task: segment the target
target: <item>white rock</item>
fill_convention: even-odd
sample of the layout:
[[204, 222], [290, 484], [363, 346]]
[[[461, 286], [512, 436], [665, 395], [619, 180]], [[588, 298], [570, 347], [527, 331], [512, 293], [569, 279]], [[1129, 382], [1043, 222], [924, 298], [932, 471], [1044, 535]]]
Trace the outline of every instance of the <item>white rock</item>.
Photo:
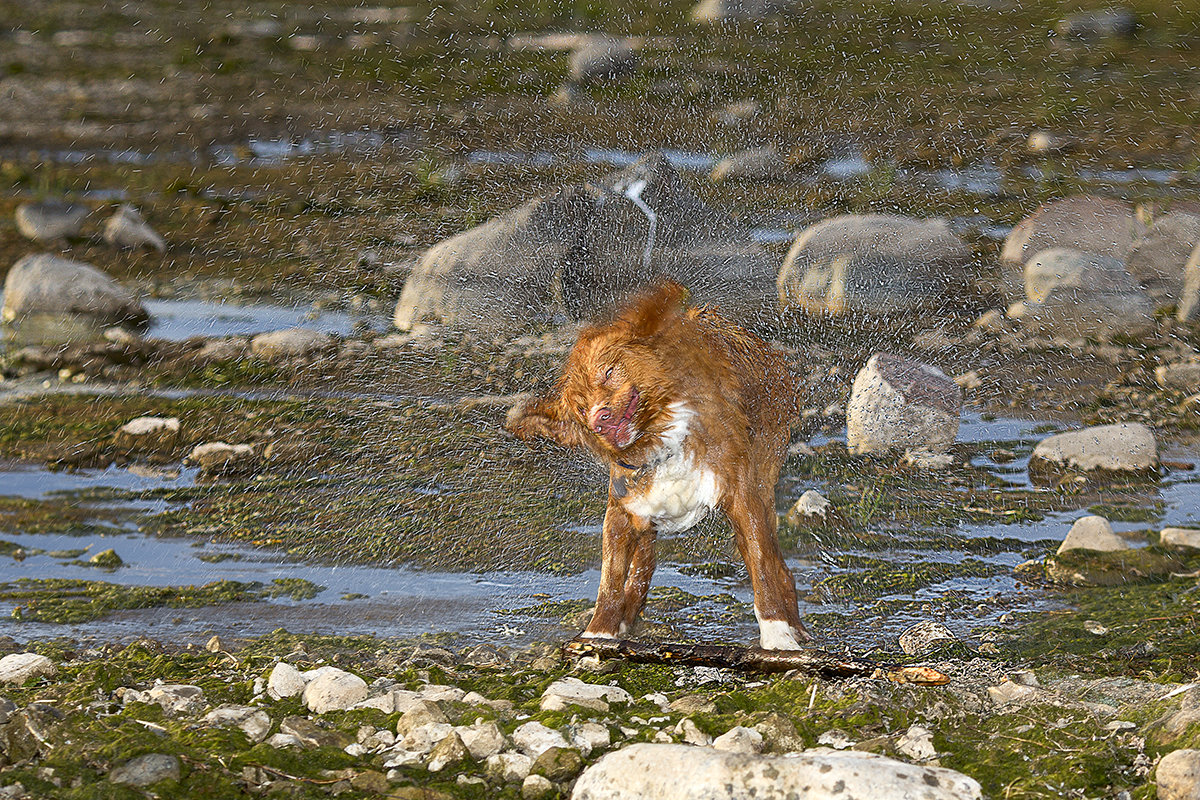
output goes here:
[[280, 733], [275, 733], [265, 742], [270, 746], [278, 749], [283, 748], [302, 748], [304, 743], [296, 736], [292, 734]]
[[199, 712], [206, 704], [206, 700], [201, 687], [193, 685], [184, 685], [166, 684], [152, 687], [148, 692], [150, 702], [157, 703], [169, 714]]
[[554, 682], [544, 691], [540, 706], [542, 710], [551, 711], [565, 710], [569, 705], [576, 705], [601, 711], [607, 711], [609, 707], [608, 702], [628, 703], [633, 699], [627, 691], [618, 686], [586, 683], [577, 678], [568, 677]]
[[1012, 310], [1012, 318], [1020, 320], [1024, 327], [1046, 335], [1061, 335], [1070, 337], [1109, 336], [1116, 334], [1141, 334], [1153, 329], [1155, 305], [1119, 259], [1068, 248], [1051, 248], [1036, 253], [1024, 266], [1025, 302]]
[[250, 740], [257, 743], [264, 740], [271, 729], [271, 720], [267, 713], [259, 709], [249, 706], [229, 704], [224, 704], [209, 712], [202, 720], [202, 724], [212, 727], [237, 727], [245, 733]]
[[661, 710], [666, 711], [670, 710], [670, 701], [668, 697], [661, 693], [653, 693], [642, 696], [641, 700], [650, 702], [659, 707]]
[[1006, 705], [1011, 703], [1029, 700], [1038, 696], [1040, 692], [1038, 688], [1010, 681], [1006, 681], [997, 686], [987, 688], [989, 696], [997, 705]]
[[522, 753], [510, 752], [505, 752], [489, 757], [486, 761], [485, 772], [494, 782], [507, 784], [520, 783], [528, 776], [534, 762], [533, 758]]
[[54, 662], [46, 656], [30, 652], [9, 654], [0, 659], [0, 684], [21, 684], [30, 678], [41, 677], [51, 678], [57, 674], [57, 668]]
[[275, 665], [268, 679], [267, 688], [267, 695], [276, 700], [297, 695], [303, 691], [306, 682], [299, 670], [289, 663], [281, 661]]
[[788, 174], [788, 166], [781, 157], [776, 147], [769, 145], [735, 153], [719, 161], [710, 173], [710, 179], [716, 183], [728, 180], [782, 180]]
[[519, 726], [512, 735], [513, 743], [524, 753], [535, 758], [551, 747], [561, 747], [565, 748], [570, 746], [564, 736], [558, 731], [551, 729], [536, 721], [531, 721]]
[[1188, 321], [1196, 318], [1200, 313], [1200, 243], [1198, 243], [1190, 255], [1184, 268], [1183, 286], [1177, 309], [1176, 318], [1180, 321]]
[[1138, 423], [1120, 423], [1092, 427], [1050, 436], [1037, 444], [1030, 460], [1047, 462], [1054, 465], [1075, 467], [1082, 470], [1101, 469], [1111, 471], [1142, 471], [1154, 469], [1158, 464], [1157, 446], [1153, 432], [1145, 425]]
[[1128, 543], [1114, 532], [1108, 520], [1102, 516], [1090, 515], [1081, 518], [1074, 523], [1056, 553], [1060, 554], [1073, 550], [1087, 550], [1109, 552], [1129, 549]]
[[441, 702], [446, 701], [457, 702], [462, 700], [465, 696], [465, 691], [460, 688], [454, 686], [435, 684], [427, 684], [421, 688], [419, 694], [422, 699], [435, 702]]
[[951, 446], [957, 435], [962, 397], [962, 389], [938, 369], [906, 358], [877, 352], [855, 377], [847, 410], [847, 439], [849, 451], [854, 454], [881, 453], [896, 449], [908, 449], [929, 453], [942, 452]]
[[336, 670], [320, 676], [307, 683], [303, 691], [303, 702], [314, 713], [321, 714], [336, 710], [343, 710], [366, 698], [368, 691], [366, 682], [362, 678], [342, 670]]
[[558, 795], [557, 788], [549, 779], [543, 776], [531, 774], [526, 777], [522, 783], [521, 795], [524, 800], [545, 800]]
[[906, 450], [902, 460], [905, 465], [922, 470], [945, 470], [954, 464], [954, 459], [952, 455], [947, 453], [935, 453], [913, 450]]
[[938, 754], [933, 744], [933, 733], [922, 726], [913, 724], [897, 741], [896, 746], [897, 752], [916, 761], [926, 761], [936, 758]]
[[586, 756], [594, 750], [608, 748], [612, 741], [611, 732], [607, 725], [595, 722], [587, 722], [569, 727], [568, 731], [571, 744], [576, 747]]
[[166, 252], [166, 241], [149, 226], [138, 210], [131, 205], [124, 204], [105, 222], [103, 236], [106, 241], [116, 246], [130, 248], [147, 247]]
[[844, 750], [853, 746], [857, 742], [845, 732], [839, 729], [831, 729], [822, 733], [817, 740], [818, 745], [831, 748], [835, 750]]
[[330, 336], [319, 331], [303, 328], [292, 328], [259, 334], [250, 339], [251, 352], [257, 357], [268, 361], [307, 356], [328, 349], [333, 342]]
[[15, 263], [9, 270], [5, 280], [2, 316], [4, 321], [14, 322], [31, 315], [48, 315], [58, 317], [84, 317], [102, 324], [139, 323], [146, 321], [150, 316], [131, 293], [102, 271], [85, 263], [47, 254], [26, 256]]
[[185, 460], [191, 463], [199, 465], [202, 471], [209, 473], [220, 473], [237, 472], [249, 468], [257, 462], [258, 457], [254, 446], [249, 444], [231, 444], [221, 441], [201, 443], [192, 448]]
[[741, 726], [736, 726], [714, 739], [711, 746], [717, 750], [732, 753], [752, 754], [761, 752], [763, 745], [763, 735], [755, 729]]
[[1157, 366], [1155, 371], [1156, 381], [1165, 388], [1174, 388], [1189, 392], [1200, 391], [1200, 361], [1190, 361]]
[[181, 427], [179, 419], [175, 417], [142, 416], [133, 419], [121, 426], [114, 435], [114, 445], [119, 448], [159, 451], [172, 449], [177, 444]]
[[478, 721], [470, 726], [458, 726], [453, 729], [458, 735], [475, 761], [484, 761], [493, 755], [500, 753], [507, 743], [505, 737], [495, 722]]
[[18, 231], [24, 236], [35, 241], [52, 242], [56, 240], [72, 238], [79, 234], [84, 222], [91, 212], [86, 206], [58, 201], [32, 202], [23, 203], [16, 209], [15, 220]]
[[1160, 533], [1160, 544], [1164, 547], [1172, 547], [1185, 549], [1200, 550], [1200, 529], [1192, 529], [1171, 527], [1163, 529]]
[[424, 724], [415, 726], [405, 734], [398, 747], [409, 752], [424, 754], [428, 753], [439, 743], [453, 732], [453, 726], [445, 722], [429, 722]]
[[678, 723], [675, 727], [675, 732], [682, 740], [685, 744], [708, 747], [712, 744], [712, 737], [700, 730], [693, 720], [689, 718], [685, 718]]
[[789, 511], [788, 517], [808, 518], [815, 517], [825, 518], [832, 507], [832, 503], [817, 491], [812, 488], [803, 493]]
[[794, 0], [701, 0], [691, 11], [689, 15], [692, 22], [707, 24], [725, 24], [738, 21], [757, 20], [776, 15], [794, 6]]
[[1156, 772], [1157, 800], [1200, 800], [1200, 749], [1180, 749], [1164, 755], [1157, 766]]
[[370, 751], [364, 745], [356, 742], [348, 745], [343, 749], [347, 754], [357, 758], [367, 754]]
[[899, 644], [903, 652], [909, 655], [919, 655], [931, 649], [958, 641], [957, 637], [943, 624], [933, 621], [925, 621], [914, 624], [899, 635]]
[[571, 800], [729, 800], [731, 786], [738, 787], [737, 797], [753, 797], [757, 800], [783, 800], [797, 796], [798, 787], [805, 787], [805, 798], [870, 798], [874, 800], [975, 800], [981, 797], [981, 788], [975, 780], [949, 769], [912, 765], [872, 753], [818, 749], [787, 756], [744, 755], [682, 745], [636, 744], [604, 756], [577, 779]]
[[1200, 242], [1200, 216], [1175, 210], [1155, 219], [1145, 234], [1134, 243], [1127, 258], [1128, 269], [1145, 288], [1158, 305], [1166, 305], [1180, 302], [1185, 280], [1185, 271], [1190, 255]]
[[1105, 256], [1124, 261], [1134, 241], [1144, 233], [1145, 225], [1141, 223], [1128, 203], [1103, 197], [1080, 195], [1047, 202], [1015, 226], [1006, 239], [1001, 256], [1002, 260], [1011, 264], [1023, 265], [1037, 252], [1056, 247], [1064, 247]]

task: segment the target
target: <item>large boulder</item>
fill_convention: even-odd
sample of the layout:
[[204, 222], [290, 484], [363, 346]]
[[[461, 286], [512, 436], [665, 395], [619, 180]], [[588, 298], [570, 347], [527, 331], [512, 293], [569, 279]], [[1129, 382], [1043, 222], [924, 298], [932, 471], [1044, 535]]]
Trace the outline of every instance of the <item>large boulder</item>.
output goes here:
[[1143, 236], [1131, 248], [1126, 261], [1130, 271], [1145, 287], [1157, 305], [1182, 304], [1186, 266], [1192, 253], [1200, 243], [1200, 216], [1182, 212], [1171, 212], [1156, 220]]
[[50, 201], [22, 203], [16, 210], [15, 219], [18, 230], [22, 235], [35, 241], [49, 242], [78, 236], [85, 220], [92, 212], [87, 206], [51, 200]]
[[784, 311], [791, 309], [811, 314], [841, 315], [846, 313], [877, 316], [901, 314], [923, 306], [940, 304], [949, 296], [960, 294], [971, 281], [967, 271], [971, 252], [943, 219], [922, 220], [885, 214], [848, 214], [825, 220], [803, 230], [792, 245], [779, 272], [777, 283], [779, 304]]
[[131, 293], [102, 271], [86, 263], [47, 254], [25, 256], [10, 268], [4, 286], [3, 321], [18, 322], [30, 317], [84, 318], [97, 325], [113, 325], [122, 323], [143, 324], [149, 320], [148, 312]]
[[947, 451], [957, 437], [963, 390], [939, 369], [904, 357], [877, 352], [855, 377], [847, 410], [847, 446], [852, 454], [883, 453], [897, 449], [928, 453]]
[[1030, 460], [1030, 471], [1041, 471], [1070, 468], [1111, 472], [1150, 472], [1158, 467], [1157, 445], [1153, 432], [1142, 423], [1119, 423], [1091, 427], [1050, 436], [1036, 444]]
[[542, 324], [591, 319], [607, 310], [629, 292], [662, 275], [688, 286], [697, 302], [717, 304], [726, 315], [742, 323], [766, 322], [774, 313], [774, 274], [769, 255], [727, 216], [709, 208], [690, 192], [664, 157], [658, 153], [597, 181], [568, 186], [532, 201], [431, 247], [410, 274], [395, 311], [394, 323], [403, 330], [420, 329], [424, 323], [439, 323], [498, 333], [514, 333]]
[[1117, 333], [1142, 333], [1154, 327], [1153, 303], [1121, 261], [1110, 257], [1068, 248], [1055, 248], [1041, 251], [1028, 260], [1024, 269], [1025, 301], [1010, 308], [1009, 316], [1020, 321], [1026, 326], [1050, 335], [1081, 336], [1110, 336]]
[[639, 743], [604, 756], [579, 777], [572, 793], [572, 800], [723, 800], [734, 797], [773, 800], [798, 797], [821, 798], [871, 798], [875, 800], [964, 800], [981, 797], [981, 787], [975, 780], [953, 770], [914, 765], [871, 753], [820, 748], [789, 756], [770, 756], [723, 752], [710, 748], [685, 745]]
[[1013, 265], [1023, 265], [1038, 252], [1055, 247], [1063, 247], [1106, 256], [1124, 261], [1134, 242], [1144, 233], [1145, 227], [1137, 218], [1132, 207], [1123, 201], [1088, 195], [1079, 195], [1047, 202], [1015, 226], [1006, 238], [1001, 255], [1002, 260]]

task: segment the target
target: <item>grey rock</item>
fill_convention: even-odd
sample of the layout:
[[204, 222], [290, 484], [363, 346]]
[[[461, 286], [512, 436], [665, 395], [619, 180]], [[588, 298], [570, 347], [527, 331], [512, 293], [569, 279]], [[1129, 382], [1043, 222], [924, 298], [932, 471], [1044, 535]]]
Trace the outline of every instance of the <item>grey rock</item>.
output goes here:
[[397, 724], [396, 731], [398, 735], [403, 737], [419, 727], [432, 723], [445, 724], [450, 722], [439, 705], [435, 702], [427, 700], [420, 700], [403, 713]]
[[689, 17], [692, 22], [702, 24], [727, 23], [760, 20], [786, 12], [795, 6], [792, 0], [701, 0], [690, 12]]
[[224, 704], [209, 712], [200, 722], [210, 727], [236, 727], [242, 730], [252, 742], [260, 742], [265, 739], [271, 728], [271, 719], [265, 711], [249, 706], [230, 704]]
[[512, 735], [513, 742], [521, 751], [534, 758], [551, 747], [567, 748], [569, 744], [560, 732], [549, 728], [538, 722], [527, 722], [518, 727]]
[[1195, 392], [1200, 391], [1200, 361], [1192, 361], [1161, 365], [1156, 368], [1155, 375], [1158, 384], [1165, 388], [1179, 389], [1186, 392]]
[[925, 306], [935, 306], [958, 299], [971, 279], [968, 270], [971, 252], [943, 219], [923, 220], [884, 214], [848, 214], [825, 220], [803, 230], [792, 245], [779, 272], [777, 282], [779, 307], [811, 314], [887, 316], [900, 315]]
[[1100, 10], [1083, 12], [1066, 17], [1057, 24], [1056, 30], [1060, 35], [1077, 38], [1090, 39], [1114, 37], [1125, 38], [1133, 37], [1138, 27], [1138, 19], [1135, 13], [1127, 8], [1115, 7]]
[[137, 757], [113, 769], [109, 774], [110, 782], [139, 787], [147, 787], [164, 780], [179, 780], [181, 775], [180, 762], [175, 756], [158, 753], [152, 753]]
[[833, 506], [830, 501], [814, 489], [809, 489], [804, 492], [788, 511], [787, 518], [793, 524], [816, 518], [824, 520], [833, 512]]
[[1108, 519], [1097, 515], [1090, 515], [1081, 518], [1074, 523], [1056, 552], [1060, 554], [1073, 550], [1088, 550], [1106, 552], [1119, 551], [1129, 549], [1128, 543], [1114, 532]]
[[339, 731], [330, 730], [322, 727], [315, 722], [306, 718], [297, 716], [291, 716], [282, 720], [280, 724], [280, 733], [294, 737], [307, 747], [331, 747], [341, 750], [354, 740], [348, 735]]
[[899, 637], [899, 644], [903, 652], [909, 655], [919, 655], [959, 641], [957, 637], [943, 624], [932, 621], [922, 621], [906, 629]]
[[318, 676], [306, 684], [302, 696], [304, 703], [313, 713], [322, 714], [335, 710], [346, 709], [365, 699], [368, 694], [367, 684], [361, 677], [339, 669], [335, 669]]
[[601, 711], [608, 711], [610, 702], [629, 703], [632, 699], [628, 692], [618, 686], [586, 683], [576, 678], [567, 677], [554, 682], [544, 691], [540, 705], [543, 711], [563, 711], [570, 705], [577, 705]]
[[480, 720], [470, 726], [459, 726], [454, 729], [474, 760], [482, 762], [502, 751], [507, 743], [506, 739], [495, 722]]
[[327, 334], [314, 330], [303, 328], [293, 328], [259, 334], [251, 338], [250, 347], [253, 355], [264, 360], [271, 361], [310, 356], [328, 350], [332, 344], [332, 338]]
[[17, 209], [15, 219], [18, 230], [25, 237], [35, 241], [48, 242], [77, 237], [84, 222], [92, 211], [86, 206], [59, 201], [23, 202]]
[[180, 420], [174, 417], [141, 416], [133, 419], [121, 426], [114, 435], [114, 447], [130, 451], [161, 453], [171, 452], [179, 444]]
[[912, 725], [900, 737], [896, 742], [896, 749], [899, 754], [918, 762], [929, 761], [939, 756], [934, 746], [932, 732], [920, 725]]
[[103, 236], [106, 241], [114, 246], [128, 248], [149, 248], [164, 252], [167, 248], [166, 242], [145, 220], [137, 209], [131, 205], [123, 204], [106, 222], [103, 229]]
[[204, 708], [207, 702], [201, 687], [192, 685], [164, 684], [150, 688], [147, 693], [149, 702], [159, 704], [168, 715], [197, 713]]
[[210, 339], [196, 352], [196, 358], [210, 362], [238, 360], [247, 357], [250, 353], [249, 338], [238, 336]]
[[1165, 547], [1200, 551], [1200, 529], [1193, 529], [1173, 527], [1162, 529], [1159, 535], [1160, 544]]
[[716, 183], [731, 180], [776, 181], [786, 179], [789, 170], [788, 166], [781, 157], [777, 148], [772, 145], [737, 152], [720, 160], [713, 168], [709, 178]]
[[847, 410], [847, 446], [852, 454], [882, 453], [897, 449], [933, 453], [944, 451], [954, 442], [957, 435], [962, 398], [962, 389], [938, 369], [903, 357], [877, 352], [855, 377]]
[[498, 784], [506, 784], [521, 783], [530, 773], [533, 763], [533, 758], [522, 753], [512, 752], [503, 752], [487, 758], [485, 766], [485, 774], [490, 782]]
[[15, 684], [19, 685], [33, 678], [43, 677], [52, 678], [57, 674], [57, 667], [51, 659], [43, 655], [30, 652], [8, 654], [0, 659], [0, 684]]
[[1122, 201], [1090, 195], [1078, 195], [1047, 202], [1015, 226], [1006, 238], [1000, 258], [1007, 263], [1022, 266], [1038, 252], [1057, 247], [1069, 248], [1124, 261], [1134, 241], [1144, 233], [1146, 227], [1135, 215], [1132, 206]]
[[1158, 466], [1157, 446], [1153, 432], [1145, 425], [1138, 423], [1119, 423], [1092, 427], [1050, 436], [1038, 443], [1031, 457], [1031, 466], [1035, 469], [1047, 467], [1071, 467], [1083, 470], [1129, 471], [1134, 472], [1153, 470]]
[[714, 739], [711, 745], [715, 750], [732, 753], [752, 754], [762, 752], [764, 739], [761, 733], [755, 729], [742, 726], [735, 726]]
[[253, 445], [245, 444], [233, 444], [218, 441], [199, 444], [192, 448], [185, 460], [198, 465], [204, 473], [217, 475], [226, 474], [235, 474], [251, 470], [258, 465], [259, 457]]
[[289, 663], [281, 661], [275, 665], [269, 676], [267, 686], [267, 695], [273, 699], [278, 699], [295, 696], [302, 692], [306, 682], [299, 670]]
[[729, 786], [739, 787], [738, 796], [754, 797], [758, 800], [780, 800], [796, 796], [797, 787], [806, 787], [806, 798], [869, 797], [875, 800], [907, 800], [918, 796], [926, 800], [964, 800], [982, 797], [978, 782], [953, 770], [909, 764], [871, 753], [817, 749], [792, 756], [770, 756], [724, 753], [712, 749], [670, 744], [636, 744], [604, 756], [578, 778], [571, 797], [575, 800], [729, 800]]
[[463, 763], [471, 759], [471, 754], [460, 737], [456, 732], [452, 731], [442, 739], [431, 750], [427, 768], [431, 772], [440, 772], [447, 767]]
[[1157, 796], [1159, 800], [1200, 800], [1200, 749], [1181, 749], [1169, 753], [1163, 756], [1156, 769], [1156, 778]]
[[583, 758], [579, 751], [573, 748], [551, 747], [542, 752], [535, 760], [531, 769], [532, 774], [541, 775], [556, 783], [562, 783], [572, 779], [582, 771], [584, 765]]
[[85, 263], [47, 254], [22, 257], [9, 271], [4, 286], [3, 320], [9, 322], [18, 322], [27, 317], [38, 315], [57, 317], [84, 317], [104, 326], [127, 322], [141, 325], [149, 319], [149, 315], [132, 294], [102, 271]]
[[[651, 275], [671, 278], [688, 287], [697, 303], [716, 304], [727, 317], [742, 324], [769, 321], [774, 315], [775, 269], [768, 254], [730, 216], [707, 207], [692, 193], [660, 153], [596, 181], [564, 187], [437, 244], [426, 251], [406, 281], [394, 314], [394, 325], [405, 331], [429, 330], [428, 323], [465, 327], [488, 334], [515, 334], [540, 325], [590, 320], [607, 313], [614, 302], [646, 284]], [[654, 214], [654, 236], [650, 236], [650, 219], [631, 198], [635, 197]]]
[[522, 800], [550, 800], [558, 795], [557, 787], [548, 779], [540, 775], [529, 774], [522, 783], [521, 794]]
[[1072, 338], [1091, 336], [1111, 336], [1115, 334], [1142, 334], [1154, 328], [1154, 303], [1120, 261], [1110, 257], [1068, 248], [1057, 247], [1037, 252], [1026, 264], [1024, 270], [1025, 301], [1022, 306], [1010, 309], [1009, 316], [1020, 321], [1026, 327], [1044, 335], [1060, 335]]
[[636, 71], [639, 61], [637, 50], [630, 41], [601, 37], [595, 37], [574, 51], [570, 56], [569, 74], [570, 80], [579, 85], [599, 84], [630, 76]]
[[1180, 304], [1183, 295], [1186, 267], [1194, 250], [1200, 245], [1200, 216], [1182, 212], [1171, 212], [1155, 220], [1142, 237], [1133, 244], [1126, 260], [1129, 270], [1146, 289], [1158, 305]]

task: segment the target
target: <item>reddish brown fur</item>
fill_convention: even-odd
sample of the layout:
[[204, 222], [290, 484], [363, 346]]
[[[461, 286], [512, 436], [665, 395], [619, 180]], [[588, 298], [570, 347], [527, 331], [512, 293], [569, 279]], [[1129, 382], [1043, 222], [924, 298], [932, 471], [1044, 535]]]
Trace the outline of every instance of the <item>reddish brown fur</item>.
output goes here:
[[[507, 428], [522, 438], [542, 436], [568, 446], [588, 448], [609, 466], [612, 479], [603, 535], [603, 566], [596, 612], [585, 633], [612, 637], [631, 627], [643, 607], [654, 565], [654, 523], [627, 510], [619, 490], [625, 480], [642, 480], [646, 464], [659, 455], [672, 416], [671, 403], [685, 402], [694, 412], [684, 446], [697, 465], [714, 474], [720, 489], [716, 505], [732, 523], [740, 552], [750, 572], [758, 611], [763, 619], [786, 621], [800, 638], [807, 638], [798, 613], [794, 582], [777, 546], [774, 492], [797, 407], [797, 384], [782, 356], [758, 338], [708, 309], [686, 309], [686, 290], [669, 282], [643, 294], [624, 306], [610, 322], [589, 327], [580, 334], [553, 393], [512, 410]], [[628, 444], [622, 440], [636, 430], [637, 438]]]

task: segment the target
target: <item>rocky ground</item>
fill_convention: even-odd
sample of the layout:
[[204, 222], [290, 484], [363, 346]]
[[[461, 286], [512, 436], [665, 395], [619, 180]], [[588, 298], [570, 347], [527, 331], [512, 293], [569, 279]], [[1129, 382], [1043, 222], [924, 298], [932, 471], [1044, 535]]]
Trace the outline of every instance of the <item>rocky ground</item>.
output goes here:
[[[13, 618], [0, 661], [0, 797], [611, 797], [699, 796], [698, 776], [773, 798], [803, 784], [813, 796], [904, 796], [906, 782], [921, 782], [930, 797], [1196, 798], [1200, 789], [1199, 509], [1166, 508], [1166, 488], [1191, 483], [1200, 451], [1200, 186], [1191, 67], [1200, 39], [1196, 8], [1145, 3], [1097, 13], [1057, 5], [663, 3], [636, 13], [608, 4], [372, 7], [211, 3], [194, 17], [169, 4], [0, 3], [0, 261], [8, 271], [0, 381], [0, 463], [7, 467], [197, 475], [192, 485], [20, 497], [0, 489], [0, 557], [88, 565], [96, 580], [29, 577], [0, 585]], [[550, 385], [574, 328], [648, 268], [678, 277], [784, 349], [808, 389], [779, 495], [782, 546], [802, 573], [806, 614], [822, 646], [890, 663], [928, 664], [951, 678], [945, 686], [561, 659], [556, 642], [505, 647], [442, 635], [419, 641], [286, 634], [154, 641], [103, 634], [115, 613], [239, 608], [310, 599], [324, 588], [299, 578], [151, 587], [122, 583], [120, 548], [33, 553], [5, 536], [50, 533], [103, 537], [119, 532], [239, 544], [313, 563], [576, 574], [594, 564], [603, 477], [586, 461], [504, 436], [503, 415], [519, 394]], [[657, 640], [731, 638], [753, 629], [752, 608], [732, 593], [745, 582], [724, 529], [714, 523], [660, 544], [660, 561], [730, 589], [704, 598], [665, 586], [652, 593], [644, 635]], [[148, 307], [166, 299], [269, 303], [356, 314], [356, 328], [163, 338]], [[506, 610], [570, 636], [587, 619], [587, 597]], [[961, 437], [959, 420], [1034, 419], [1067, 437]], [[28, 637], [21, 624], [96, 625], [97, 637]], [[976, 530], [1040, 524], [1033, 538]], [[962, 588], [969, 580], [998, 581], [985, 597]]]

